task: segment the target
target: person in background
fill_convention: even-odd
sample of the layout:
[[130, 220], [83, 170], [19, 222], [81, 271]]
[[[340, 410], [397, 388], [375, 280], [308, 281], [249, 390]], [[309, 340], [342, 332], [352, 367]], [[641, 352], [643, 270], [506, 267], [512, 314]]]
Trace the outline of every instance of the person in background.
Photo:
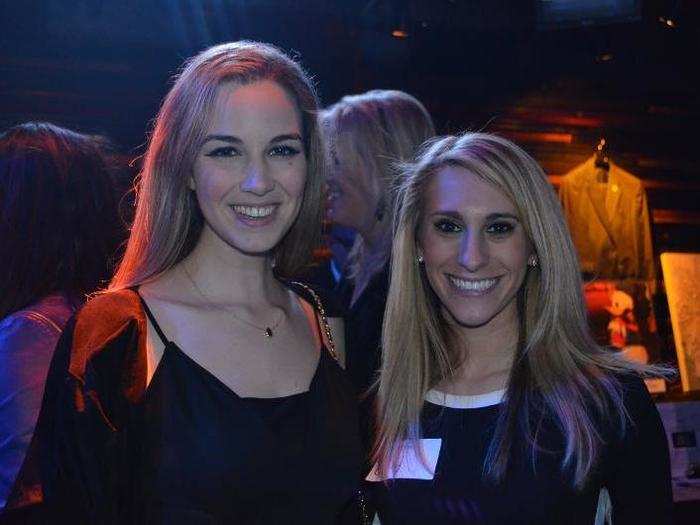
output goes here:
[[349, 374], [359, 392], [364, 393], [374, 380], [378, 366], [381, 327], [388, 284], [388, 265], [391, 243], [391, 211], [393, 207], [392, 186], [397, 173], [395, 165], [412, 159], [420, 145], [435, 134], [433, 122], [425, 107], [414, 97], [402, 91], [390, 90], [373, 90], [362, 94], [346, 96], [322, 112], [321, 119], [327, 143], [329, 170], [329, 218], [331, 222], [356, 231], [355, 241], [340, 272], [340, 301], [346, 311], [344, 317], [346, 329], [347, 367]]
[[245, 41], [216, 45], [189, 59], [163, 102], [150, 139], [138, 185], [135, 217], [126, 252], [107, 291], [90, 300], [67, 326], [56, 351], [39, 426], [46, 501], [65, 522], [113, 524], [308, 523], [357, 523], [361, 457], [356, 398], [343, 370], [342, 322], [324, 309], [318, 295], [306, 285], [286, 280], [307, 262], [320, 237], [323, 195], [323, 150], [317, 122], [318, 100], [311, 81], [300, 65], [272, 45]]
[[[38, 513], [42, 496], [36, 456], [27, 453], [38, 416], [46, 378], [55, 345], [66, 322], [87, 295], [105, 285], [113, 272], [113, 260], [123, 234], [118, 215], [118, 198], [103, 139], [85, 135], [47, 123], [30, 122], [10, 128], [0, 135], [0, 244], [2, 251], [0, 282], [0, 508], [6, 510], [5, 517], [28, 520], [31, 513]], [[19, 479], [20, 467], [26, 474]]]
[[596, 346], [588, 329], [577, 257], [556, 196], [540, 166], [517, 145], [491, 134], [469, 133], [435, 139], [412, 165], [407, 166], [397, 200], [390, 287], [384, 324], [382, 365], [377, 400], [377, 433], [373, 468], [366, 484], [383, 524], [594, 524], [611, 515], [614, 525], [671, 523], [672, 513], [668, 448], [660, 417], [638, 373], [667, 371], [627, 361], [612, 349]]

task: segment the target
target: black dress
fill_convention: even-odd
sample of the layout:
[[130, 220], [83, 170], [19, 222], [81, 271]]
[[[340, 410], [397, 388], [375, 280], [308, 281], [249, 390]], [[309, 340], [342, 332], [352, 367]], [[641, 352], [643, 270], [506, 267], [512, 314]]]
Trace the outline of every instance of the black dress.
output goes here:
[[[46, 409], [51, 412], [42, 429], [46, 501], [76, 522], [171, 524], [265, 524], [288, 523], [311, 524], [358, 523], [356, 499], [361, 462], [355, 395], [342, 370], [324, 346], [309, 391], [283, 398], [265, 399], [241, 398], [167, 339], [145, 304], [133, 291], [122, 291], [120, 297], [100, 296], [101, 305], [90, 304], [79, 314], [59, 346], [61, 357], [54, 364], [53, 376], [63, 376], [63, 388], [54, 381]], [[106, 331], [109, 342], [84, 356], [81, 316], [95, 319], [100, 312], [110, 317], [110, 300], [119, 302], [122, 312], [132, 308], [130, 327], [120, 329], [116, 336], [109, 330], [98, 330], [92, 340]], [[144, 311], [166, 346], [164, 353], [147, 389], [141, 387], [143, 370], [133, 362], [140, 359], [139, 342], [145, 331]], [[73, 349], [67, 358], [65, 349]], [[304, 290], [294, 290], [304, 297]]]
[[347, 372], [360, 395], [365, 395], [377, 378], [381, 357], [381, 343], [382, 325], [388, 292], [389, 284], [389, 264], [373, 276], [354, 304], [350, 305], [354, 287], [354, 281], [344, 278], [339, 284], [339, 294], [345, 308], [344, 314]]

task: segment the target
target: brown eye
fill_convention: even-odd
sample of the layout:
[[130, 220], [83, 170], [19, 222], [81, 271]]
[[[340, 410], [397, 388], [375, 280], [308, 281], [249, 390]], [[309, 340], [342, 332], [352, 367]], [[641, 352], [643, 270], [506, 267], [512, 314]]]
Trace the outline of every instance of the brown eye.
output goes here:
[[435, 229], [442, 233], [447, 233], [445, 234], [454, 233], [458, 233], [462, 231], [462, 227], [457, 222], [446, 219], [440, 219], [434, 223]]
[[240, 154], [236, 148], [232, 146], [226, 146], [224, 147], [219, 147], [205, 154], [205, 156], [217, 158], [226, 157], [230, 157], [239, 156]]
[[514, 230], [515, 226], [508, 222], [495, 222], [488, 226], [487, 230], [486, 228], [487, 233], [499, 236], [501, 235], [505, 235], [510, 233]]
[[300, 152], [300, 150], [291, 146], [287, 145], [281, 145], [273, 147], [270, 151], [270, 155], [278, 157], [292, 157], [298, 155]]

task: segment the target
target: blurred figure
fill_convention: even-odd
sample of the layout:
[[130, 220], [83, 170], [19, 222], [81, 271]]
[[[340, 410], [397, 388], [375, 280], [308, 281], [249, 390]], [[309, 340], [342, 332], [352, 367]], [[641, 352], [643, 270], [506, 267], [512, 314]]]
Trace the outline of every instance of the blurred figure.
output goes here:
[[321, 118], [327, 142], [329, 169], [329, 218], [334, 223], [356, 231], [355, 241], [340, 272], [341, 281], [339, 287], [346, 312], [347, 369], [358, 391], [364, 392], [372, 382], [379, 364], [379, 347], [382, 320], [388, 286], [388, 264], [391, 246], [391, 214], [394, 198], [391, 190], [397, 173], [395, 165], [412, 159], [420, 145], [435, 134], [433, 122], [425, 107], [414, 97], [401, 91], [391, 90], [373, 90], [363, 94], [346, 96], [323, 112]]
[[[27, 509], [43, 500], [33, 456], [27, 454], [41, 403], [47, 372], [55, 345], [66, 322], [87, 295], [106, 283], [112, 272], [112, 261], [121, 233], [115, 186], [105, 157], [103, 139], [84, 135], [47, 123], [26, 123], [9, 129], [0, 136], [0, 245], [2, 249], [2, 266], [0, 276], [0, 509]], [[23, 476], [16, 479], [24, 461]]]

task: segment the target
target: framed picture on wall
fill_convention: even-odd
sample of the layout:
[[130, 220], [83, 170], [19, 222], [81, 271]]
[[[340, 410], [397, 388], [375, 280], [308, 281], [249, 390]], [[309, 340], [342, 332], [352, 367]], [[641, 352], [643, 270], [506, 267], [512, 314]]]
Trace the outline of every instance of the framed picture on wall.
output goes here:
[[669, 309], [670, 316], [680, 375], [683, 391], [700, 390], [700, 253], [677, 253], [667, 252], [660, 255]]

